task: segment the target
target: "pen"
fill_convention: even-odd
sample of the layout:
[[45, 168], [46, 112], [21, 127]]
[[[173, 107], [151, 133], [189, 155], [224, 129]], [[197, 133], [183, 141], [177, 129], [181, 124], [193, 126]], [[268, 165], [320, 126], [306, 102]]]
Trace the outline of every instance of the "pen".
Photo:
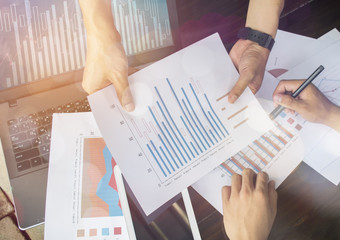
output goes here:
[[[303, 82], [297, 90], [293, 92], [292, 97], [295, 98], [314, 80], [324, 69], [324, 68], [321, 64], [307, 79]], [[269, 117], [273, 120], [286, 108], [281, 105], [278, 105], [269, 115]]]

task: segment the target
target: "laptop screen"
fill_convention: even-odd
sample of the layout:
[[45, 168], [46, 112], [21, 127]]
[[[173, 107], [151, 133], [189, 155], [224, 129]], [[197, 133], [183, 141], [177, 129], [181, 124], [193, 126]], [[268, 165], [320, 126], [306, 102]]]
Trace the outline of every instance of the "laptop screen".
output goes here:
[[[83, 69], [86, 57], [86, 35], [78, 0], [1, 0], [0, 11], [0, 91], [14, 88], [44, 80], [61, 81], [68, 81], [57, 76]], [[128, 57], [130, 65], [139, 65], [154, 61], [169, 54], [175, 50], [175, 40], [173, 33], [174, 24], [178, 24], [174, 1], [160, 0], [112, 0], [112, 11], [116, 27], [121, 34], [122, 44]], [[1, 95], [0, 102], [6, 100]]]

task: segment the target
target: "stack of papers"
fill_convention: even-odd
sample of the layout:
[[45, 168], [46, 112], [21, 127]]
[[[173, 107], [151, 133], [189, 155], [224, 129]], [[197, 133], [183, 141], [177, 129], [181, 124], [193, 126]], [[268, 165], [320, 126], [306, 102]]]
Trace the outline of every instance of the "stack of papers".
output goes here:
[[[303, 159], [313, 168], [335, 184], [340, 183], [340, 176], [335, 170], [340, 168], [340, 150], [333, 142], [340, 142], [340, 134], [325, 126], [306, 122], [298, 114], [290, 115], [283, 112], [274, 122], [270, 120], [267, 113], [273, 109], [272, 94], [280, 79], [302, 79], [308, 77], [315, 68], [322, 64], [326, 70], [313, 82], [335, 104], [340, 105], [340, 63], [338, 59], [340, 52], [340, 32], [333, 30], [317, 40], [289, 33], [278, 31], [275, 45], [270, 56], [262, 86], [255, 97], [248, 88], [235, 104], [229, 104], [227, 100], [228, 93], [239, 77], [217, 33], [143, 69], [129, 77], [130, 86], [136, 103], [136, 110], [132, 113], [125, 112], [120, 105], [112, 85], [88, 97], [93, 114], [54, 115], [53, 123], [51, 157], [48, 185], [46, 216], [46, 233], [50, 236], [57, 235], [56, 220], [67, 219], [65, 228], [70, 236], [91, 235], [90, 229], [97, 229], [95, 234], [108, 232], [118, 239], [128, 237], [128, 230], [119, 206], [112, 177], [113, 166], [116, 162], [146, 215], [150, 214], [184, 189], [191, 185], [218, 210], [222, 213], [221, 186], [230, 185], [232, 173], [241, 173], [244, 168], [251, 168], [256, 172], [265, 171], [269, 173], [270, 178], [276, 181], [278, 187]], [[61, 212], [54, 208], [56, 202], [68, 210]], [[73, 186], [66, 188], [64, 199], [59, 195], [71, 181]], [[95, 155], [88, 153], [90, 146], [94, 146]], [[112, 225], [117, 226], [118, 237]], [[60, 179], [61, 169], [65, 177]], [[97, 187], [105, 182], [105, 188]], [[100, 161], [93, 161], [99, 157]]]

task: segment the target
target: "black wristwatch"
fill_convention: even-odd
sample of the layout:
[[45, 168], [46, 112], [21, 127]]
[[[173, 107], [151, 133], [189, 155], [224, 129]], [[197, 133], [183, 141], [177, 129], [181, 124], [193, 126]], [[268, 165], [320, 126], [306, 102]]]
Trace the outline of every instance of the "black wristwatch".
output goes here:
[[248, 27], [243, 27], [245, 28], [241, 28], [238, 33], [238, 38], [241, 39], [250, 40], [257, 43], [261, 46], [270, 50], [271, 50], [275, 42], [275, 41], [272, 36], [269, 35], [265, 33], [252, 29]]

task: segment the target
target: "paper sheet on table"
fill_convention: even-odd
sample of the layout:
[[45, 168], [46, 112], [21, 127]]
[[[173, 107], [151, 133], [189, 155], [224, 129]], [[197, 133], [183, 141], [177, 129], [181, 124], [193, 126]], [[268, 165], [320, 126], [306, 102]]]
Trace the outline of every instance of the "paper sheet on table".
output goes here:
[[228, 104], [227, 95], [238, 78], [238, 74], [227, 53], [218, 34], [214, 34], [166, 58], [143, 69], [129, 77], [130, 86], [136, 102], [136, 110], [132, 113], [126, 113], [120, 106], [113, 86], [108, 87], [89, 96], [90, 105], [97, 123], [109, 148], [129, 185], [146, 214], [150, 214], [165, 202], [209, 172], [227, 158], [233, 155], [273, 126], [273, 125], [248, 87], [235, 104]]
[[318, 39], [315, 39], [296, 34], [278, 30], [277, 33], [274, 46], [271, 52], [265, 69], [275, 77], [277, 77], [316, 54], [330, 46], [340, 40], [340, 34], [335, 28]]
[[51, 146], [48, 179], [46, 205], [45, 222], [45, 239], [109, 239], [119, 240], [124, 239], [129, 239], [126, 226], [122, 212], [120, 199], [117, 190], [117, 185], [113, 173], [113, 168], [115, 163], [101, 136], [92, 114], [93, 113], [72, 113], [70, 114], [54, 114], [53, 118]]
[[[235, 173], [241, 174], [244, 168], [251, 168], [257, 173], [260, 171], [264, 171], [268, 173], [271, 180], [275, 181], [277, 188], [298, 165], [302, 161], [304, 154], [303, 144], [301, 138], [296, 134], [296, 130], [290, 128], [288, 123], [277, 121], [272, 129], [223, 163], [191, 186], [219, 211], [223, 214], [222, 207], [222, 203], [221, 188], [227, 185], [231, 185], [231, 176]], [[268, 113], [272, 111], [274, 107], [272, 102], [264, 99], [258, 99], [263, 107]]]
[[[292, 115], [283, 113], [279, 116], [301, 131], [299, 133], [304, 143], [306, 155], [304, 161], [322, 175], [331, 181], [335, 184], [339, 184], [339, 173], [335, 173], [327, 170], [328, 166], [335, 164], [335, 162], [339, 161], [340, 153], [339, 142], [340, 144], [340, 133], [337, 132], [323, 125], [307, 122], [297, 114]], [[302, 79], [308, 77], [319, 65], [323, 65], [325, 69], [313, 82], [325, 95], [329, 99], [338, 106], [340, 106], [340, 63], [339, 59], [340, 51], [340, 43], [339, 41], [326, 49], [315, 55], [279, 77], [279, 79]]]
[[271, 52], [266, 66], [266, 70], [261, 87], [256, 94], [257, 97], [272, 100], [272, 95], [279, 81], [276, 77], [278, 77], [286, 72], [290, 69], [303, 62], [323, 49], [325, 49], [340, 40], [340, 33], [337, 29], [333, 29], [319, 38], [318, 39], [314, 39], [291, 33], [279, 30], [276, 36], [276, 41], [274, 46]]

